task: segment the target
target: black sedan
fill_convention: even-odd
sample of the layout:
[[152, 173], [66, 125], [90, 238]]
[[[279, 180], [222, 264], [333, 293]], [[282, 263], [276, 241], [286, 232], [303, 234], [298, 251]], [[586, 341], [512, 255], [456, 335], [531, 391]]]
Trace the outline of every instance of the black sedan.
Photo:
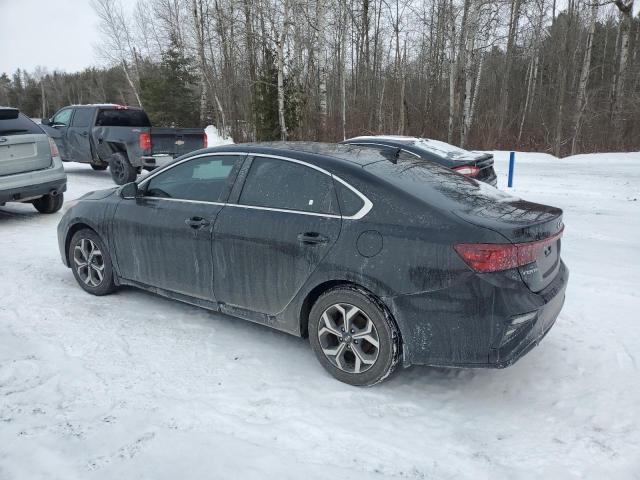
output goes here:
[[61, 257], [83, 289], [98, 296], [112, 292], [120, 285], [135, 286], [161, 295], [262, 324], [297, 336], [307, 336], [319, 361], [337, 379], [355, 385], [372, 385], [388, 377], [399, 363], [465, 367], [506, 367], [523, 355], [549, 331], [563, 304], [569, 272], [560, 258], [560, 239], [563, 230], [562, 210], [513, 198], [433, 163], [411, 158], [394, 158], [372, 149], [346, 145], [303, 143], [226, 145], [197, 151], [122, 187], [88, 193], [70, 207], [57, 227]]
[[438, 140], [403, 136], [362, 136], [346, 140], [342, 143], [380, 149], [393, 150], [393, 154], [400, 158], [405, 157], [409, 159], [412, 157], [432, 161], [451, 169], [463, 175], [489, 184], [493, 186], [497, 186], [497, 177], [494, 170], [494, 162], [493, 155], [483, 152], [469, 151]]

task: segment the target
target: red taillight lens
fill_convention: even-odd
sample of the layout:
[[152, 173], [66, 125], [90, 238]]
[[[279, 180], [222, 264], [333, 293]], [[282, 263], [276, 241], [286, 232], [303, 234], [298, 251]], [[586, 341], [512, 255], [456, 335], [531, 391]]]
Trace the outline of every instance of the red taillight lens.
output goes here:
[[208, 139], [206, 131], [203, 134], [203, 148], [207, 148], [208, 146]]
[[139, 134], [139, 145], [141, 149], [145, 151], [149, 151], [152, 149], [152, 145], [151, 136], [150, 132], [144, 132]]
[[506, 270], [519, 267], [536, 261], [541, 251], [561, 238], [563, 231], [563, 230], [554, 235], [538, 241], [524, 243], [510, 244], [458, 244], [453, 247], [463, 260], [476, 272], [483, 273]]
[[476, 167], [477, 166], [468, 165], [468, 166], [455, 167], [453, 170], [465, 176], [472, 177], [476, 177], [480, 171], [480, 168]]
[[52, 157], [58, 157], [60, 156], [58, 147], [57, 146], [52, 138], [48, 138], [49, 143]]

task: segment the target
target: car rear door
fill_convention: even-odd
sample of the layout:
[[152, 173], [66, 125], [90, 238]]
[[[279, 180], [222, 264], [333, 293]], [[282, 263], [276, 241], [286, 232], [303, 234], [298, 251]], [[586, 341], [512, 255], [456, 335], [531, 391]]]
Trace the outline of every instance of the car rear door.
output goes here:
[[243, 155], [222, 155], [209, 154], [193, 157], [151, 176], [140, 184], [141, 194], [138, 198], [124, 199], [118, 204], [112, 227], [118, 270], [123, 278], [146, 285], [214, 302], [213, 283], [216, 273], [213, 268], [211, 244], [213, 225], [228, 195], [233, 181], [243, 159]]
[[75, 109], [70, 124], [66, 130], [66, 144], [69, 156], [73, 161], [87, 163], [91, 161], [90, 132], [91, 125], [95, 108], [89, 107], [80, 107]]
[[22, 114], [18, 115], [16, 110], [2, 109], [0, 113], [0, 176], [16, 174], [48, 168], [51, 164], [52, 158], [48, 138], [41, 128]]
[[341, 230], [341, 222], [332, 176], [316, 167], [295, 160], [265, 156], [255, 156], [250, 162], [240, 193], [235, 188], [230, 201], [219, 214], [215, 224], [213, 249], [215, 266], [214, 289], [217, 300], [231, 306], [270, 315], [280, 312], [287, 306], [336, 242]]

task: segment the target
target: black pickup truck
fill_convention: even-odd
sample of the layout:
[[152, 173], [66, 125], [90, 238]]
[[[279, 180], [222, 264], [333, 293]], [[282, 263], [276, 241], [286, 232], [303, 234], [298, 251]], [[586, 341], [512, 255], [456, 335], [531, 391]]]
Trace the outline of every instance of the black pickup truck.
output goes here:
[[62, 108], [51, 119], [42, 119], [42, 125], [47, 134], [54, 139], [59, 149], [63, 161], [71, 162], [90, 163], [94, 170], [104, 170], [109, 167], [113, 180], [119, 185], [134, 181], [143, 168], [149, 170], [167, 163], [176, 157], [207, 146], [206, 135], [202, 128], [160, 128], [152, 127], [147, 114], [140, 108], [108, 104], [98, 105], [75, 105]]

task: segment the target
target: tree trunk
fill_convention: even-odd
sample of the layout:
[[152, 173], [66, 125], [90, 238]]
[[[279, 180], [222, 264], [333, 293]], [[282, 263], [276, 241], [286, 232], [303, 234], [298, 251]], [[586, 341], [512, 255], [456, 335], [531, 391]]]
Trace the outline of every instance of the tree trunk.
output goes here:
[[454, 129], [455, 123], [455, 109], [456, 111], [455, 98], [456, 72], [456, 47], [455, 40], [456, 36], [455, 31], [455, 21], [453, 0], [450, 0], [449, 6], [450, 8], [450, 44], [449, 72], [449, 108], [448, 131], [447, 139], [449, 143], [453, 142]]
[[499, 137], [501, 137], [507, 121], [507, 117], [509, 113], [509, 102], [511, 94], [511, 76], [516, 38], [519, 21], [522, 0], [515, 0], [512, 4], [505, 57], [505, 67], [503, 75], [503, 83], [498, 132]]
[[280, 33], [278, 36], [276, 44], [277, 64], [277, 85], [278, 111], [281, 141], [286, 141], [288, 137], [285, 116], [285, 102], [284, 79], [284, 48], [289, 22], [289, 0], [284, 0], [284, 5], [283, 20]]
[[321, 139], [325, 141], [327, 133], [328, 111], [327, 84], [327, 62], [326, 39], [326, 9], [325, 0], [317, 0], [316, 9], [316, 21], [318, 32], [318, 43], [317, 47], [318, 55], [318, 69], [319, 81], [318, 85], [320, 122], [320, 127]]
[[471, 101], [473, 81], [472, 68], [476, 57], [475, 48], [475, 40], [478, 27], [477, 23], [479, 12], [479, 7], [474, 4], [470, 3], [468, 7], [469, 13], [464, 17], [463, 24], [465, 25], [464, 30], [465, 41], [464, 42], [464, 64], [461, 76], [464, 81], [463, 105], [460, 136], [460, 145], [463, 149], [466, 144], [469, 131], [471, 125], [469, 121], [470, 115]]
[[575, 121], [574, 122], [574, 132], [571, 149], [572, 156], [577, 152], [580, 130], [586, 105], [587, 95], [587, 87], [589, 79], [593, 43], [593, 39], [595, 32], [596, 23], [598, 8], [598, 4], [594, 3], [592, 6], [591, 18], [586, 40], [585, 50], [577, 97]]

